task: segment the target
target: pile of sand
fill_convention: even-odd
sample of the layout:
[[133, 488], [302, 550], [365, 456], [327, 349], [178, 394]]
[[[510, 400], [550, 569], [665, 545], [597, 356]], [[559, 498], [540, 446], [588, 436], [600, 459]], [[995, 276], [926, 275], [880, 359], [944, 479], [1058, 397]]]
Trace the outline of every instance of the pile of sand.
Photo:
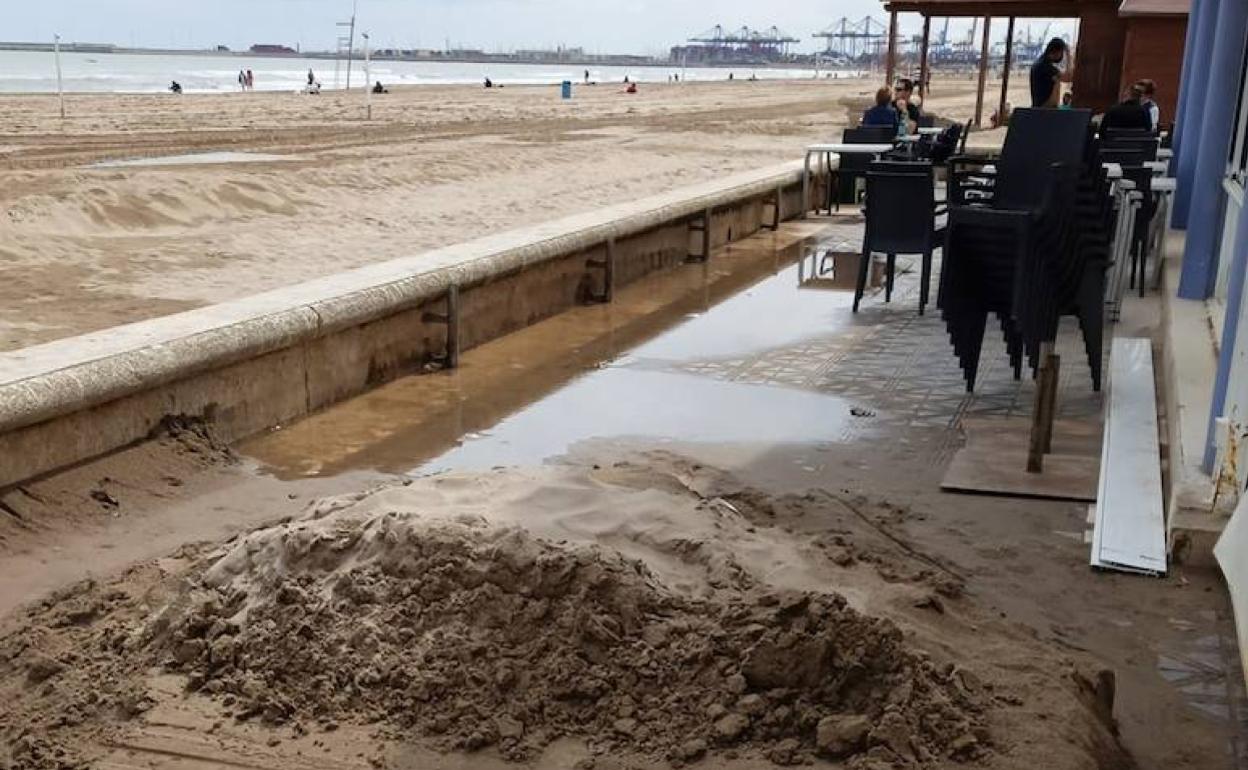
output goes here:
[[750, 601], [698, 601], [669, 590], [639, 561], [591, 547], [557, 546], [536, 540], [520, 529], [470, 521], [433, 521], [391, 513], [364, 517], [335, 516], [256, 532], [207, 565], [196, 588], [166, 608], [145, 631], [144, 650], [188, 677], [188, 687], [228, 700], [236, 717], [273, 723], [357, 721], [384, 725], [392, 737], [430, 736], [440, 748], [473, 750], [495, 745], [505, 757], [521, 760], [560, 736], [582, 737], [599, 751], [624, 750], [688, 762], [717, 749], [754, 747], [780, 764], [799, 763], [813, 755], [853, 758], [852, 767], [924, 765], [949, 758], [970, 759], [984, 751], [989, 739], [979, 716], [983, 703], [966, 673], [940, 669], [907, 646], [892, 622], [864, 617], [835, 594], [767, 594]]

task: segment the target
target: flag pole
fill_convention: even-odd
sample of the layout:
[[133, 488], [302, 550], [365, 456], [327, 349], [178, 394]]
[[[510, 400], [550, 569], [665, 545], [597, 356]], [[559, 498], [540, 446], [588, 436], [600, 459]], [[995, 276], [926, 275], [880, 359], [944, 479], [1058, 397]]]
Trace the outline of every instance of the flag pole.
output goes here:
[[61, 119], [64, 120], [66, 116], [65, 102], [64, 97], [62, 71], [60, 55], [60, 34], [54, 35], [54, 52], [57, 82], [58, 95]]

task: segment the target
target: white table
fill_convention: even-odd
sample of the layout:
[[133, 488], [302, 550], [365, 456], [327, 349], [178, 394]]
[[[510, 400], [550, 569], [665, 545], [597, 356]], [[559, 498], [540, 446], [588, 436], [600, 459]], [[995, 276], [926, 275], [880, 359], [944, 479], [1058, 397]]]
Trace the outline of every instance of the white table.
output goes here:
[[868, 154], [877, 156], [894, 148], [894, 144], [874, 143], [855, 144], [843, 143], [822, 143], [807, 146], [805, 151], [803, 181], [802, 218], [806, 218], [809, 204], [809, 194], [811, 175], [811, 166], [810, 162], [812, 155], [821, 155], [826, 159], [827, 172], [831, 172], [831, 156], [845, 154]]

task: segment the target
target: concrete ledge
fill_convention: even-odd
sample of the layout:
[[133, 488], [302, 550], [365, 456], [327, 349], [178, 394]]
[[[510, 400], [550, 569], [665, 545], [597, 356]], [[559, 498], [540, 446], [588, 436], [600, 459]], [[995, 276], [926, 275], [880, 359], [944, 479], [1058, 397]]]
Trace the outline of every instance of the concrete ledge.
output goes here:
[[1212, 548], [1225, 524], [1225, 516], [1216, 513], [1216, 483], [1202, 468], [1208, 420], [1217, 365], [1216, 340], [1205, 302], [1179, 299], [1176, 295], [1184, 243], [1183, 233], [1173, 232], [1167, 238], [1168, 250], [1162, 289], [1162, 332], [1164, 392], [1168, 454], [1168, 527], [1171, 556], [1176, 562], [1209, 566], [1214, 564]]
[[789, 163], [439, 249], [212, 306], [0, 354], [0, 489], [122, 447], [147, 437], [167, 414], [186, 414], [210, 418], [230, 441], [290, 420], [392, 378], [428, 360], [444, 346], [445, 328], [423, 318], [426, 310], [440, 310], [451, 286], [460, 288], [461, 344], [464, 350], [554, 314], [581, 301], [593, 279], [585, 260], [604, 257], [608, 240], [615, 242], [616, 282], [621, 286], [647, 273], [682, 263], [701, 241], [691, 236], [689, 224], [709, 208], [715, 209], [710, 238], [715, 246], [751, 234], [770, 218], [770, 201], [779, 191], [785, 219], [801, 214], [801, 163]]

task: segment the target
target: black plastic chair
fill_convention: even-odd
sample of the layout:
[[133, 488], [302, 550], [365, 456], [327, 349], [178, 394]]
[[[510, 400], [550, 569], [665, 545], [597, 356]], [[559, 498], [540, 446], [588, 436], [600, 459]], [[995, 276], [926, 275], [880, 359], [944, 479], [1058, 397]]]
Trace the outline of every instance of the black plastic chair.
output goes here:
[[[870, 155], [854, 153], [842, 153], [837, 168], [829, 175], [826, 199], [829, 214], [835, 206], [838, 211], [841, 203], [857, 203], [857, 180], [864, 176], [873, 159]], [[896, 137], [895, 129], [885, 126], [867, 126], [843, 129], [842, 144], [892, 144]]]
[[896, 259], [897, 254], [920, 254], [922, 259], [919, 313], [923, 314], [929, 301], [933, 251], [943, 246], [944, 227], [937, 224], [936, 217], [947, 212], [935, 200], [933, 169], [929, 163], [915, 163], [882, 162], [873, 164], [866, 175], [865, 228], [863, 248], [852, 311], [857, 312], [866, 287], [872, 255], [879, 252], [887, 255], [885, 301], [890, 303], [895, 281]]
[[1142, 136], [1123, 136], [1111, 138], [1102, 137], [1100, 143], [1101, 152], [1116, 151], [1127, 151], [1138, 152], [1146, 162], [1156, 160], [1159, 143], [1157, 137], [1150, 135]]

